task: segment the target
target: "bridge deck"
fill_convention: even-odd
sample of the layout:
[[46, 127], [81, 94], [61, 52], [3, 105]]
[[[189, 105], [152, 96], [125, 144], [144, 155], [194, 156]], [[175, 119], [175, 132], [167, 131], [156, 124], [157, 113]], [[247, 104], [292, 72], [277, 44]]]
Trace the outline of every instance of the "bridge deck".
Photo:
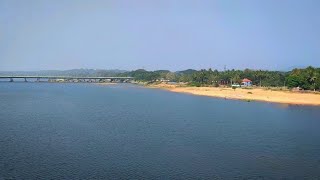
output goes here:
[[32, 78], [49, 79], [135, 79], [132, 77], [80, 77], [64, 76], [0, 76], [0, 78], [10, 78], [8, 79], [13, 78]]

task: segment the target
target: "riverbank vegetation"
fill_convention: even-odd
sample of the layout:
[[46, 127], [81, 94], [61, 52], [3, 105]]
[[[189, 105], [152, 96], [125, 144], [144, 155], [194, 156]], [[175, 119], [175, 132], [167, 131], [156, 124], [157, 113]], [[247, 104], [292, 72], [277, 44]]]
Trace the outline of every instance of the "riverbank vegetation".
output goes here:
[[288, 72], [278, 71], [256, 70], [247, 69], [243, 70], [231, 70], [221, 71], [209, 69], [196, 70], [190, 69], [183, 71], [171, 72], [167, 70], [149, 71], [142, 69], [137, 70], [128, 72], [121, 73], [118, 75], [125, 76], [129, 76], [134, 77], [137, 81], [148, 82], [166, 81], [175, 82], [181, 82], [188, 83], [188, 85], [193, 86], [201, 87], [212, 86], [216, 87], [221, 86], [229, 86], [234, 83], [239, 83], [240, 85], [242, 79], [247, 78], [251, 80], [253, 85], [261, 87], [283, 87], [294, 88], [298, 87], [305, 90], [320, 90], [320, 68], [315, 68], [310, 66], [303, 69], [294, 69]]

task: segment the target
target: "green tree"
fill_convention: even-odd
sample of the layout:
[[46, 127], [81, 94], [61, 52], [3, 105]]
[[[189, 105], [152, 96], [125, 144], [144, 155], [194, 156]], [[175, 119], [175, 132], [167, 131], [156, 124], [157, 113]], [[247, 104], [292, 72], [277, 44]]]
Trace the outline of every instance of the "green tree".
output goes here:
[[286, 81], [288, 82], [286, 83], [289, 88], [299, 87], [303, 87], [305, 83], [305, 81], [302, 76], [299, 76], [294, 74], [289, 76], [288, 76]]
[[310, 84], [310, 89], [313, 89], [315, 92], [316, 86], [316, 82], [317, 76], [318, 76], [316, 71], [315, 68], [314, 68], [310, 66], [306, 69], [307, 79]]

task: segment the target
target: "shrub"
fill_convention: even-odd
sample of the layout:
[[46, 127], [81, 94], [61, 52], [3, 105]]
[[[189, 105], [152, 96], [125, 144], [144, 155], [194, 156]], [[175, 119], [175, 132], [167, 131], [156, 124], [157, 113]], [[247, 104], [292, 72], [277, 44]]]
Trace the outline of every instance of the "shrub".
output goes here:
[[193, 82], [189, 83], [190, 86], [201, 87], [201, 83], [196, 82]]

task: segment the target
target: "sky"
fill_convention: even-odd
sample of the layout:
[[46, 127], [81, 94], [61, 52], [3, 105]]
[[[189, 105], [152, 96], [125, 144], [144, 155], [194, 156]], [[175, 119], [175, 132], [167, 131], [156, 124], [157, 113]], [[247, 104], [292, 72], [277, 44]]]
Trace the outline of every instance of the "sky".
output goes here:
[[246, 68], [257, 69], [282, 70], [309, 65], [320, 67], [320, 0], [314, 0], [66, 0], [0, 0], [0, 71], [23, 70], [61, 70], [81, 68], [104, 69], [117, 69], [130, 70], [143, 68], [149, 70], [163, 69], [176, 70], [209, 68], [218, 69], [242, 69]]

